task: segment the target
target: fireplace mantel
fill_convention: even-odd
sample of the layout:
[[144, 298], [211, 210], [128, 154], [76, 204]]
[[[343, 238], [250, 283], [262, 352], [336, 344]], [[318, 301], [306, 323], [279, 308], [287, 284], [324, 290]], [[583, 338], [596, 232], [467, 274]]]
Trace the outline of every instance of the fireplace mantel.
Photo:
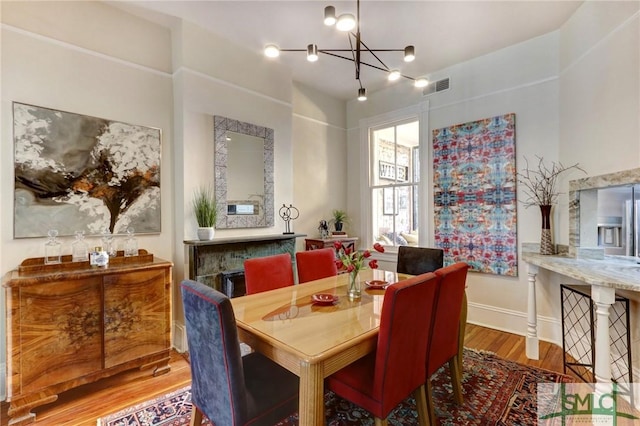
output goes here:
[[289, 253], [295, 263], [295, 246], [296, 238], [305, 237], [307, 234], [272, 234], [270, 235], [259, 235], [218, 238], [209, 241], [191, 240], [185, 240], [184, 244], [189, 248], [189, 278], [205, 284], [217, 290], [222, 291], [222, 287], [219, 275], [224, 272], [243, 270], [244, 260], [249, 258], [260, 257], [284, 253]]

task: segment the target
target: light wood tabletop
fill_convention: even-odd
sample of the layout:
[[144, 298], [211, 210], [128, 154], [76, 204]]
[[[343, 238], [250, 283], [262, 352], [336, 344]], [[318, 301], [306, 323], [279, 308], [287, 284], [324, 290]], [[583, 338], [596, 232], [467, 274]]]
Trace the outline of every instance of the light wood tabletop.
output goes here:
[[[239, 332], [240, 340], [300, 377], [299, 410], [299, 426], [316, 426], [325, 424], [324, 415], [324, 378], [330, 375], [375, 349], [384, 293], [384, 289], [369, 289], [365, 281], [382, 280], [393, 283], [411, 276], [388, 271], [367, 269], [360, 272], [363, 296], [358, 300], [352, 301], [347, 297], [348, 274], [345, 274], [261, 293], [231, 299]], [[312, 296], [319, 293], [325, 293], [337, 296], [338, 300], [332, 304], [322, 305], [313, 303]]]

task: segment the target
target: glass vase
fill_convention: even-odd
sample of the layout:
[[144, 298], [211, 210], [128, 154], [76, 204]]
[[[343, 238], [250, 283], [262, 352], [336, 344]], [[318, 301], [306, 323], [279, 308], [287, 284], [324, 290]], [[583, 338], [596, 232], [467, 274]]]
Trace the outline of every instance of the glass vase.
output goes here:
[[348, 289], [347, 294], [350, 300], [356, 300], [361, 298], [361, 286], [359, 274], [358, 269], [353, 271], [349, 272], [349, 285]]

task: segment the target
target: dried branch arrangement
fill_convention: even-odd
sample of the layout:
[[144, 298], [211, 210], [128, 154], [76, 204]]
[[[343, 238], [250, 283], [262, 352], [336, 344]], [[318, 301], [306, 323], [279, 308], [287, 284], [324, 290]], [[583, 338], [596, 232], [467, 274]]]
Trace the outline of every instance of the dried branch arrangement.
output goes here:
[[526, 157], [524, 158], [526, 166], [522, 171], [517, 173], [517, 178], [519, 183], [525, 186], [525, 192], [527, 199], [522, 201], [525, 207], [535, 206], [550, 205], [554, 205], [560, 192], [557, 189], [557, 181], [559, 176], [563, 173], [573, 169], [579, 170], [586, 173], [577, 163], [571, 166], [565, 167], [561, 162], [552, 162], [550, 167], [544, 164], [543, 158], [536, 156], [538, 159], [537, 168], [530, 168], [529, 163]]

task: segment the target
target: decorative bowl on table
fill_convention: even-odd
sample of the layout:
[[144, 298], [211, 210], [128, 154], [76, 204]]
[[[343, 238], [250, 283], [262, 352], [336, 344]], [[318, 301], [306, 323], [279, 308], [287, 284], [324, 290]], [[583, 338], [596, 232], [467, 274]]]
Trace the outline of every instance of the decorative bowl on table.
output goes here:
[[386, 281], [382, 280], [368, 280], [370, 281], [365, 281], [367, 288], [372, 289], [384, 289], [390, 284]]
[[338, 301], [338, 296], [328, 293], [316, 293], [311, 296], [311, 299], [313, 303], [318, 304], [326, 304], [324, 305], [332, 304]]

